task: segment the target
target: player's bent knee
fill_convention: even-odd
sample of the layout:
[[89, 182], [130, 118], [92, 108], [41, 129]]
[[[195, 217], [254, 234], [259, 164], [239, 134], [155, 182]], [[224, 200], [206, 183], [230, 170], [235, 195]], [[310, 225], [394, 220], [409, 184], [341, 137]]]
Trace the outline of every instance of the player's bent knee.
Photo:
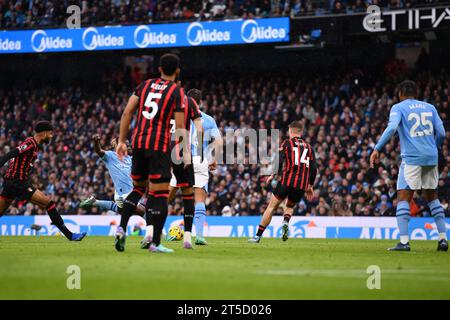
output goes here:
[[296, 204], [296, 202], [288, 201], [287, 200], [286, 206], [287, 208], [292, 209], [293, 209]]
[[195, 200], [196, 203], [204, 203], [206, 200], [207, 195], [205, 190], [203, 189], [198, 188], [194, 188]]
[[182, 194], [185, 195], [192, 195], [193, 197], [194, 193], [193, 187], [185, 187], [183, 188], [182, 189]]
[[269, 203], [268, 207], [275, 209], [276, 208], [285, 200], [283, 199], [281, 199], [274, 195], [273, 195]]
[[167, 190], [168, 192], [169, 188], [169, 183], [170, 179], [158, 179], [156, 180], [152, 180], [151, 183], [150, 189], [153, 191]]
[[399, 190], [398, 193], [398, 201], [405, 201], [410, 202], [414, 194], [414, 190]]
[[52, 201], [53, 204], [53, 202], [49, 197], [42, 195], [38, 196], [40, 197], [34, 197], [34, 195], [31, 199], [31, 202], [37, 205], [40, 209], [45, 210]]
[[438, 199], [438, 192], [436, 190], [432, 189], [424, 189], [423, 192], [423, 196], [427, 202], [429, 202]]

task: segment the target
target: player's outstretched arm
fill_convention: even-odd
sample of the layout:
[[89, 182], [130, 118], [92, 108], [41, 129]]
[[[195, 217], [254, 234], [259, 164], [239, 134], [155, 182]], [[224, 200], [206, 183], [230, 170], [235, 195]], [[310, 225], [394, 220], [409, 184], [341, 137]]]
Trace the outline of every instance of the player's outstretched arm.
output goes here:
[[0, 168], [7, 162], [11, 159], [12, 159], [18, 156], [20, 153], [19, 149], [15, 148], [15, 149], [11, 151], [2, 157], [0, 159]]
[[214, 140], [212, 143], [212, 149], [214, 153], [213, 156], [215, 158], [213, 158], [215, 162], [219, 162], [218, 161], [219, 156], [223, 153], [223, 148], [224, 142], [222, 137], [219, 132], [219, 134], [215, 137], [214, 136]]
[[446, 136], [445, 127], [444, 129], [443, 123], [437, 112], [436, 113], [435, 121], [434, 125], [436, 134], [435, 137], [436, 144], [438, 149], [440, 149], [441, 148]]
[[315, 153], [313, 149], [311, 148], [310, 170], [309, 173], [309, 181], [306, 192], [307, 200], [310, 201], [312, 200], [314, 192], [314, 188], [315, 182], [317, 176], [318, 170]]
[[224, 142], [222, 136], [215, 120], [213, 118], [213, 127], [211, 131], [211, 137], [214, 139], [211, 146], [213, 154], [213, 160], [212, 164], [216, 163], [211, 167], [215, 170], [214, 166], [217, 167], [217, 164], [220, 160], [220, 163], [223, 163], [223, 148]]
[[400, 123], [401, 117], [400, 118], [400, 113], [394, 110], [394, 108], [393, 108], [390, 115], [389, 122], [387, 127], [384, 131], [380, 139], [375, 147], [375, 148], [379, 152], [395, 133]]
[[175, 135], [181, 142], [181, 147], [183, 151], [183, 162], [186, 166], [191, 164], [191, 154], [190, 149], [188, 143], [189, 139], [188, 138], [188, 134], [186, 130], [185, 123], [185, 116], [183, 111], [178, 111], [174, 112], [176, 131]]
[[391, 110], [389, 118], [389, 122], [387, 127], [384, 131], [380, 139], [376, 145], [372, 154], [370, 158], [370, 165], [373, 169], [375, 161], [378, 161], [379, 152], [395, 133], [396, 132], [401, 120], [401, 115], [399, 110], [398, 110], [396, 105], [394, 105]]
[[129, 131], [130, 124], [133, 116], [137, 109], [139, 102], [139, 97], [133, 94], [129, 99], [121, 118], [120, 124], [120, 128], [119, 139], [118, 144], [116, 148], [116, 152], [121, 160], [125, 154], [126, 156], [127, 150], [126, 141]]
[[203, 162], [204, 152], [203, 148], [204, 132], [201, 117], [197, 118], [193, 121], [196, 129], [197, 134], [198, 146], [199, 147], [197, 147], [201, 157], [201, 162]]
[[12, 159], [20, 155], [22, 155], [32, 151], [34, 147], [32, 143], [24, 142], [18, 147], [8, 153], [4, 156], [0, 158], [0, 168], [7, 162], [11, 159]]
[[273, 173], [268, 177], [266, 181], [267, 185], [271, 183], [273, 179], [277, 179], [282, 176], [283, 168], [284, 165], [286, 160], [284, 149], [284, 142], [283, 144], [279, 149], [278, 156], [279, 157], [274, 159], [273, 164]]
[[103, 157], [105, 153], [105, 150], [103, 150], [100, 141], [100, 135], [96, 134], [92, 137], [94, 145], [94, 150], [99, 157]]
[[314, 150], [311, 150], [312, 158], [310, 159], [310, 163], [309, 180], [309, 184], [313, 186], [314, 186], [316, 178], [318, 172], [318, 168], [317, 164]]

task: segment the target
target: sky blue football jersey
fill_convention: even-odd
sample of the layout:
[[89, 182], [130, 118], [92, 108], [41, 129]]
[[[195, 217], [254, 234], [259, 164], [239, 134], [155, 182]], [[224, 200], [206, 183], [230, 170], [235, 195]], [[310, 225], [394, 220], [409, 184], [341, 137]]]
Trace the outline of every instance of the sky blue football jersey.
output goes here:
[[[220, 137], [221, 135], [215, 120], [209, 115], [201, 111], [201, 119], [203, 127], [204, 133], [204, 139], [203, 144], [204, 156], [208, 156], [212, 150], [208, 147], [211, 142], [211, 140]], [[192, 122], [191, 125], [191, 149], [193, 157], [198, 155], [197, 146], [198, 146], [197, 133], [195, 126]]]
[[433, 166], [438, 164], [438, 148], [440, 148], [445, 138], [445, 131], [443, 124], [435, 107], [428, 103], [413, 99], [406, 99], [401, 102], [396, 104], [391, 108], [388, 125], [378, 143], [374, 148], [380, 151], [393, 135], [398, 132], [400, 141], [401, 153], [401, 157], [404, 162], [409, 165], [428, 166]]
[[107, 168], [113, 182], [116, 192], [120, 195], [128, 194], [132, 191], [133, 187], [131, 176], [131, 172], [132, 158], [128, 155], [121, 161], [115, 151], [105, 151], [104, 155], [102, 158]]

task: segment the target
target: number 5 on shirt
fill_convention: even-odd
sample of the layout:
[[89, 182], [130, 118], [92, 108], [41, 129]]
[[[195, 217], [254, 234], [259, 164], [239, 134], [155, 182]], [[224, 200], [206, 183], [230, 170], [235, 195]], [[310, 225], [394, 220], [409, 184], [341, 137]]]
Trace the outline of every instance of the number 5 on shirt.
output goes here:
[[149, 112], [146, 110], [143, 111], [142, 114], [145, 118], [150, 120], [154, 118], [158, 111], [158, 104], [155, 100], [154, 102], [153, 99], [160, 99], [162, 95], [161, 93], [156, 93], [150, 92], [147, 96], [146, 100], [144, 104], [145, 108], [150, 108], [151, 111]]

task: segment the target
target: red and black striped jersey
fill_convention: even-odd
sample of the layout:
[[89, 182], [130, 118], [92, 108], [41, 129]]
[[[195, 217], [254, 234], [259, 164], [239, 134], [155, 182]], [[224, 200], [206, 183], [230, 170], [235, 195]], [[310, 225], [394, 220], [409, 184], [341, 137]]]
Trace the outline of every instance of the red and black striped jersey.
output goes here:
[[316, 165], [314, 151], [310, 144], [307, 143], [299, 137], [293, 137], [295, 138], [285, 140], [280, 148], [280, 161], [281, 183], [282, 185], [302, 190], [307, 190], [308, 185], [313, 185], [316, 174]]
[[140, 84], [136, 89], [134, 93], [139, 99], [139, 110], [137, 122], [133, 134], [132, 145], [134, 149], [142, 149], [165, 152], [169, 151], [171, 137], [170, 132], [170, 121], [173, 117], [174, 112], [182, 112], [184, 107], [184, 93], [183, 89], [177, 86], [175, 82], [159, 78], [147, 80]]
[[5, 179], [10, 180], [28, 180], [31, 170], [37, 157], [38, 148], [38, 144], [34, 138], [35, 137], [29, 137], [17, 147], [19, 154], [14, 158], [9, 161], [8, 165], [8, 169], [4, 176]]
[[[189, 97], [185, 96], [184, 102], [185, 108], [184, 107], [185, 123], [185, 127], [187, 132], [187, 136], [189, 140], [190, 139], [190, 135], [191, 121], [193, 121], [201, 117], [201, 114], [200, 109], [196, 101], [191, 97]], [[176, 129], [175, 119], [171, 119], [171, 133], [174, 134]], [[179, 141], [175, 142], [175, 148], [179, 146]], [[188, 147], [190, 147], [190, 143], [188, 143]], [[176, 154], [180, 154], [179, 150]]]
[[187, 99], [188, 105], [188, 110], [185, 111], [185, 119], [186, 121], [185, 126], [187, 131], [190, 132], [191, 122], [192, 121], [201, 117], [201, 112], [199, 107], [196, 101], [192, 97], [188, 97]]

